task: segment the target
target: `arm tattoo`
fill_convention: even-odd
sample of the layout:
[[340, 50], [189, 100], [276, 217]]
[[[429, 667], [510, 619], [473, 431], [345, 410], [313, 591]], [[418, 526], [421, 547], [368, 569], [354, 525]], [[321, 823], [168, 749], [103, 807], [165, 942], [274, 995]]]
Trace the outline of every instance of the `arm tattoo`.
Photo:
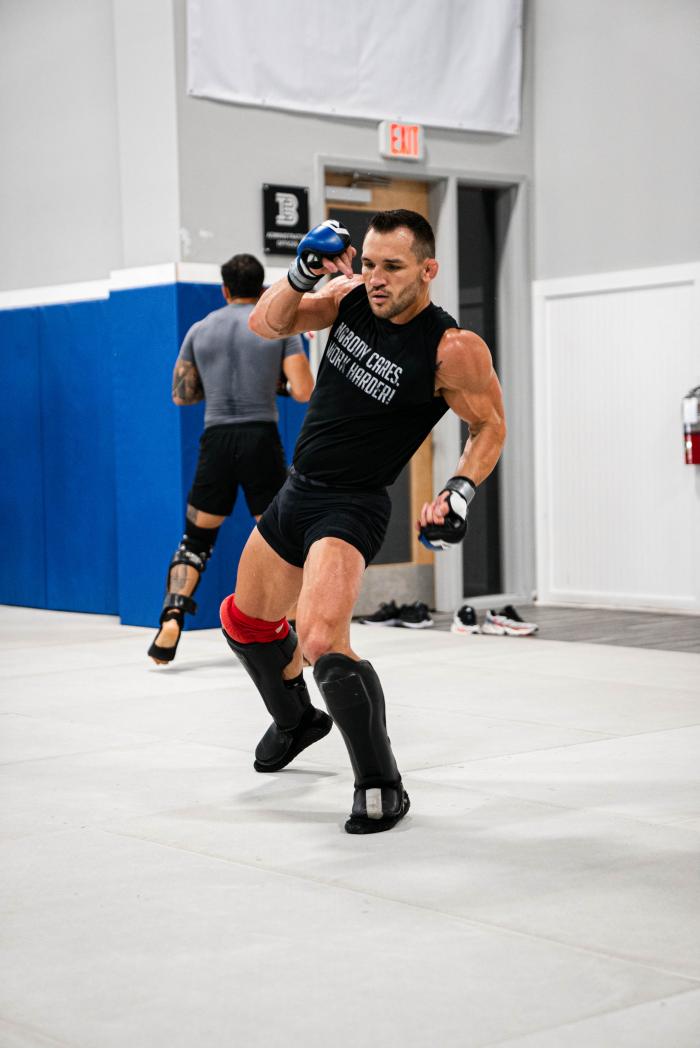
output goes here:
[[187, 404], [193, 404], [205, 398], [200, 376], [194, 364], [188, 361], [178, 360], [174, 370], [172, 395]]

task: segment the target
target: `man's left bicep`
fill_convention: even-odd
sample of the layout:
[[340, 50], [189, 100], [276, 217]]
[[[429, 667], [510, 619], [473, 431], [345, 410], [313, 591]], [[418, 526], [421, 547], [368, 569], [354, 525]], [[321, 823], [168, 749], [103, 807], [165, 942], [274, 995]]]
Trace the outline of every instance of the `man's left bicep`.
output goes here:
[[500, 384], [496, 375], [492, 370], [490, 380], [483, 391], [475, 392], [463, 388], [455, 390], [443, 390], [442, 395], [453, 412], [470, 426], [470, 430], [475, 431], [486, 425], [493, 424], [502, 424], [504, 417], [503, 399]]

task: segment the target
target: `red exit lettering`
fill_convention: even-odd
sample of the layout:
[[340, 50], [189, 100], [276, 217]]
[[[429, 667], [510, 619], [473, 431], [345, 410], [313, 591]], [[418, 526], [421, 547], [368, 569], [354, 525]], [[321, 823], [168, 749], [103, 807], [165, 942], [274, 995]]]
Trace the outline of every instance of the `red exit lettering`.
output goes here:
[[390, 126], [390, 145], [392, 155], [401, 156], [418, 156], [418, 127], [415, 125], [406, 125], [393, 122]]
[[423, 127], [419, 124], [410, 124], [389, 120], [379, 123], [379, 149], [382, 156], [393, 158], [402, 158], [412, 160], [421, 160], [423, 156]]

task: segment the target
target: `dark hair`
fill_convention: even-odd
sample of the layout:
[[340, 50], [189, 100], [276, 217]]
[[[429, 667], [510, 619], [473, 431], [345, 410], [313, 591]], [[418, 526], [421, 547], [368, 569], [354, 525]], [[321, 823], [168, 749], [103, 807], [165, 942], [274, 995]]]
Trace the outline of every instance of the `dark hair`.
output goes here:
[[369, 223], [368, 228], [380, 233], [387, 233], [404, 226], [413, 232], [414, 238], [413, 251], [419, 261], [435, 257], [435, 239], [431, 225], [426, 219], [415, 211], [404, 209], [397, 209], [377, 212]]
[[233, 297], [250, 298], [259, 296], [262, 290], [264, 279], [264, 270], [262, 264], [253, 256], [249, 254], [237, 254], [221, 266], [221, 275], [223, 283]]

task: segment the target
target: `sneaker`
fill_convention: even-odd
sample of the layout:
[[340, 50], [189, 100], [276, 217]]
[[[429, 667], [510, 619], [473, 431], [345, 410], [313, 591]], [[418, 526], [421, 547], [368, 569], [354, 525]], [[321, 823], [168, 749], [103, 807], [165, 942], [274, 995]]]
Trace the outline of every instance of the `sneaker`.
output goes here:
[[381, 603], [379, 609], [371, 615], [360, 617], [359, 622], [363, 624], [377, 626], [394, 626], [399, 625], [399, 609], [393, 600], [387, 603]]
[[524, 622], [514, 607], [510, 604], [499, 611], [489, 610], [481, 627], [481, 632], [485, 634], [497, 635], [524, 636], [532, 635], [538, 631], [537, 624]]
[[434, 623], [430, 616], [428, 608], [426, 604], [421, 602], [415, 602], [414, 604], [408, 605], [402, 605], [399, 611], [399, 620], [396, 624], [399, 626], [414, 629], [421, 629], [433, 627]]
[[455, 611], [451, 627], [451, 632], [463, 634], [475, 634], [480, 633], [475, 610], [472, 606], [465, 604]]

